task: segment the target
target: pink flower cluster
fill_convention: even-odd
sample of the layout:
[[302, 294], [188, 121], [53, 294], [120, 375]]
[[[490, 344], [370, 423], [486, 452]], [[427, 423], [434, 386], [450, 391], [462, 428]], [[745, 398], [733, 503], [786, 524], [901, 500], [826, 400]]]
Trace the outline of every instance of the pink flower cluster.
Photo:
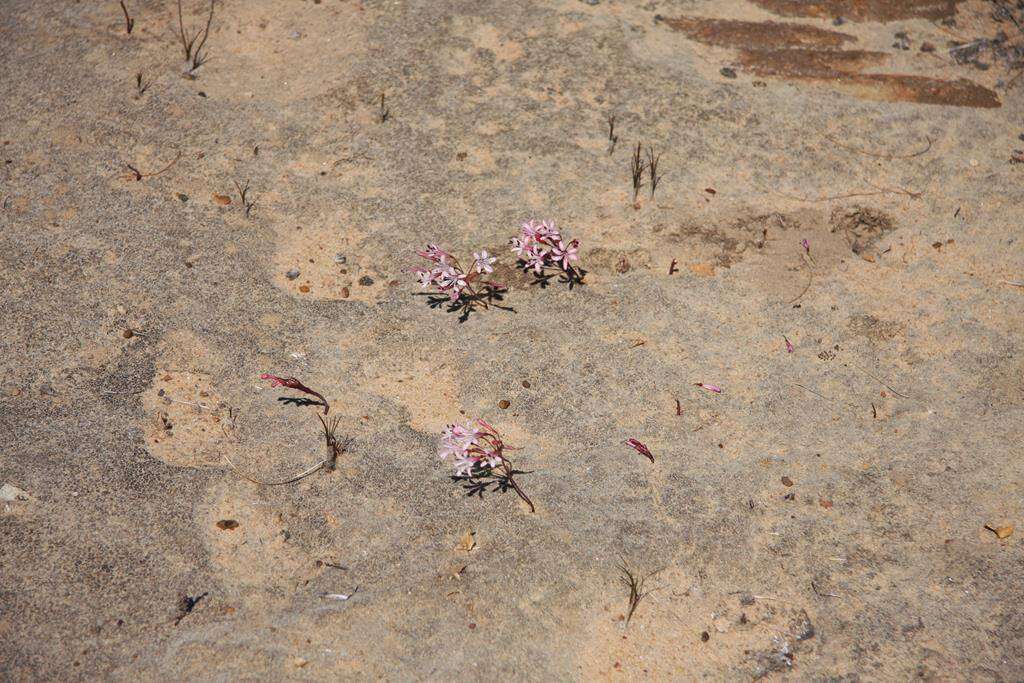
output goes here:
[[[484, 250], [473, 253], [474, 261], [468, 273], [451, 254], [441, 249], [435, 244], [428, 244], [426, 249], [415, 253], [435, 264], [430, 268], [418, 268], [413, 270], [423, 288], [432, 286], [440, 293], [447, 295], [453, 302], [458, 300], [466, 290], [472, 295], [476, 294], [472, 284], [480, 276], [494, 272], [492, 265], [497, 259]], [[501, 288], [500, 286], [484, 281], [485, 285]]]
[[452, 458], [457, 476], [471, 477], [475, 471], [493, 469], [501, 465], [505, 459], [502, 453], [504, 445], [496, 430], [481, 418], [463, 425], [453, 424], [448, 426], [443, 430], [438, 452], [439, 457], [443, 460]]
[[522, 224], [520, 236], [510, 240], [512, 250], [526, 264], [526, 268], [532, 268], [537, 275], [541, 274], [546, 267], [555, 267], [567, 272], [572, 272], [571, 262], [578, 260], [579, 241], [574, 239], [565, 244], [562, 236], [556, 227], [554, 221], [546, 220], [539, 222], [530, 220]]

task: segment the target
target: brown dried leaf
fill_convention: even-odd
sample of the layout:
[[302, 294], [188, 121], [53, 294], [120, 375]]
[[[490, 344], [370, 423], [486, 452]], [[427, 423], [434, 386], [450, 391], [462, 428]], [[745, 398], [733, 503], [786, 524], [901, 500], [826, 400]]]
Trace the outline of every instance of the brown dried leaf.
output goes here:
[[467, 530], [461, 537], [459, 542], [456, 546], [456, 550], [460, 550], [468, 553], [469, 552], [476, 548], [476, 542], [474, 538], [474, 532], [471, 530]]
[[1014, 526], [1010, 524], [1000, 526], [996, 526], [991, 524], [988, 524], [984, 527], [995, 534], [998, 539], [1004, 539], [1010, 536], [1014, 530]]

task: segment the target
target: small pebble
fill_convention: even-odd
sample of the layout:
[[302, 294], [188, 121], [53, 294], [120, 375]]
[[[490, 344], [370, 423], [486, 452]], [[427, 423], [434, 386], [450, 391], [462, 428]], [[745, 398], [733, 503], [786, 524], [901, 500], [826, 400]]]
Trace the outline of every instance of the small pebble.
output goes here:
[[737, 77], [736, 71], [729, 67], [723, 67], [720, 71], [721, 75], [727, 78], [734, 79]]
[[309, 293], [311, 288], [307, 285], [301, 285], [298, 290], [302, 293]]
[[133, 330], [129, 328], [130, 329], [125, 329], [122, 334], [122, 335], [125, 339], [129, 339], [133, 337], [135, 335], [134, 334]]
[[350, 295], [350, 291], [348, 287], [343, 287], [341, 290], [341, 294], [342, 298], [346, 298], [347, 299]]
[[782, 476], [781, 479], [782, 484], [787, 487], [792, 487], [794, 484], [793, 480], [788, 476]]
[[836, 17], [833, 21], [833, 25], [838, 26], [840, 26], [844, 24], [846, 20], [843, 17], [839, 16], [840, 17]]
[[529, 388], [531, 387], [531, 383], [527, 380], [523, 380], [522, 382], [522, 386], [525, 388]]
[[499, 401], [498, 406], [501, 409], [508, 409], [510, 406], [510, 401], [506, 400], [502, 399], [504, 400]]
[[344, 254], [338, 253], [333, 258], [334, 262], [339, 264], [343, 264], [347, 263], [347, 258]]
[[180, 201], [184, 203], [188, 201], [189, 199], [188, 195], [187, 195], [183, 193], [177, 193], [177, 197]]
[[931, 43], [926, 41], [921, 44], [920, 48], [920, 52], [931, 53], [936, 51], [936, 47]]
[[374, 279], [369, 276], [362, 276], [358, 281], [361, 286], [370, 286], [374, 284]]
[[700, 637], [702, 642], [708, 642], [710, 639], [710, 635], [707, 631], [703, 631], [705, 632], [702, 632]]
[[216, 522], [217, 527], [222, 530], [233, 530], [239, 527], [239, 523], [235, 520], [231, 519], [219, 520], [221, 521]]

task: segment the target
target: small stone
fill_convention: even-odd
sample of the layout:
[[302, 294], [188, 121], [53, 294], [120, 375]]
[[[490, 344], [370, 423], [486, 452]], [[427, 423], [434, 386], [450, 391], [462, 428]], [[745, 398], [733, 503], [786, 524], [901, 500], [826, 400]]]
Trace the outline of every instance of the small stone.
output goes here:
[[781, 481], [784, 486], [789, 487], [793, 486], [794, 484], [793, 480], [788, 476], [783, 476], [781, 477]]
[[839, 26], [843, 25], [846, 21], [843, 17], [839, 16], [833, 20], [833, 25], [835, 26]]
[[300, 292], [305, 294], [310, 292], [310, 287], [307, 285], [302, 285], [298, 288]]
[[345, 299], [347, 299], [350, 295], [350, 291], [348, 287], [343, 287], [341, 290], [341, 297]]
[[177, 193], [177, 198], [183, 203], [184, 203], [188, 202], [189, 198], [187, 194], [181, 193]]
[[134, 335], [134, 331], [133, 330], [129, 328], [130, 329], [125, 329], [122, 334], [123, 338], [127, 339], [131, 339]]
[[358, 282], [361, 286], [370, 286], [374, 284], [374, 279], [369, 276], [362, 276]]
[[600, 0], [581, 0], [583, 3], [591, 6], [595, 6], [599, 4]]
[[289, 33], [289, 38], [293, 40], [297, 40], [301, 38], [301, 34], [297, 29]]
[[286, 277], [290, 280], [294, 280], [298, 278], [301, 274], [299, 268], [293, 268], [286, 272]]
[[31, 500], [32, 497], [25, 491], [6, 482], [0, 489], [0, 501], [8, 502], [19, 501], [26, 501]]
[[231, 519], [224, 519], [226, 520], [221, 520], [215, 523], [218, 529], [225, 530], [233, 530], [239, 527], [239, 523], [235, 520]]
[[510, 401], [506, 400], [502, 399], [504, 400], [499, 401], [498, 406], [501, 409], [507, 409], [511, 406]]
[[347, 256], [338, 252], [333, 259], [335, 263], [339, 264], [343, 264], [347, 263]]
[[926, 41], [921, 44], [920, 49], [921, 52], [932, 53], [936, 51], [935, 45]]
[[706, 631], [705, 631], [701, 633], [700, 637], [702, 642], [708, 642], [710, 639], [710, 634]]
[[531, 387], [531, 383], [527, 380], [523, 380], [522, 382], [522, 386], [527, 389]]
[[724, 67], [720, 69], [721, 75], [727, 78], [731, 79], [735, 79], [737, 76], [736, 71], [732, 68], [728, 67]]
[[296, 657], [293, 661], [294, 666], [298, 668], [303, 668], [308, 665], [308, 660], [300, 657]]

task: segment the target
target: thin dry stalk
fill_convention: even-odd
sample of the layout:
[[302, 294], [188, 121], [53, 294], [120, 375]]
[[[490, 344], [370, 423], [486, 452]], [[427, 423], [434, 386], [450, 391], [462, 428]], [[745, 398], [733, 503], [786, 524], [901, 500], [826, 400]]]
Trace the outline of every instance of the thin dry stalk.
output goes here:
[[638, 142], [634, 153], [631, 158], [631, 173], [633, 192], [633, 202], [636, 203], [639, 191], [643, 184], [643, 176], [646, 165], [641, 156], [641, 144]]
[[134, 19], [130, 16], [127, 8], [124, 1], [122, 0], [119, 3], [125, 17], [126, 29], [127, 34], [131, 35], [134, 25]]
[[208, 57], [202, 52], [208, 38], [214, 12], [215, 0], [211, 0], [207, 21], [205, 27], [193, 35], [187, 35], [184, 25], [181, 0], [177, 0], [177, 5], [179, 25], [179, 35], [187, 66], [187, 73], [191, 74], [206, 62]]
[[240, 196], [241, 203], [244, 208], [245, 216], [249, 218], [252, 210], [253, 210], [256, 204], [255, 200], [251, 199], [248, 194], [249, 188], [249, 181], [248, 179], [243, 187], [238, 181], [233, 181]]
[[625, 624], [628, 628], [630, 621], [641, 601], [653, 591], [645, 589], [645, 581], [659, 572], [656, 571], [644, 576], [640, 576], [632, 572], [623, 558], [620, 557], [620, 564], [617, 566], [620, 571], [620, 582], [629, 589], [628, 608], [625, 621]]
[[653, 150], [653, 146], [649, 146], [647, 152], [647, 166], [650, 173], [650, 181], [651, 199], [653, 200], [658, 183], [662, 176], [658, 174], [657, 169], [661, 154], [655, 155]]

